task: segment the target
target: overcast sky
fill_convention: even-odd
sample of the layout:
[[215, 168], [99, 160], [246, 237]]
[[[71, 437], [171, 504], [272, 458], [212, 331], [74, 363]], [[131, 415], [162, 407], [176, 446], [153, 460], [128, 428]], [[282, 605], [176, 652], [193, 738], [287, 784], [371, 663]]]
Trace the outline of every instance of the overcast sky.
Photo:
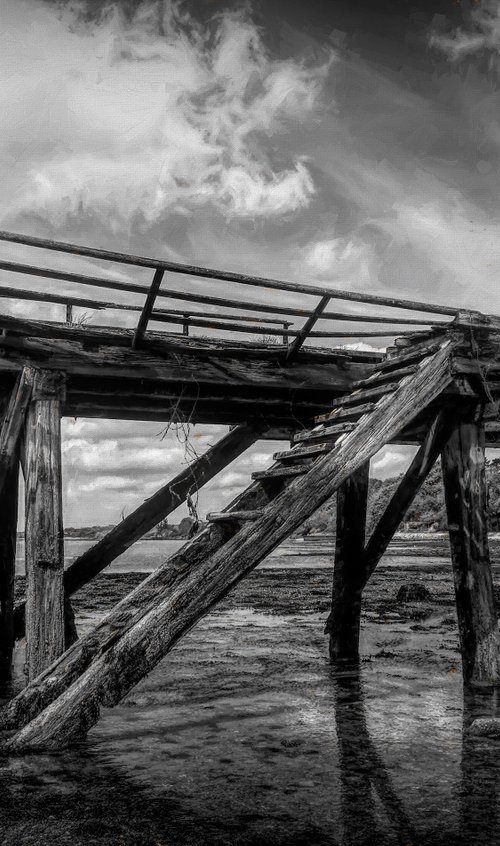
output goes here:
[[[360, 2], [269, 0], [241, 5], [208, 0], [186, 3], [50, 3], [39, 0], [1, 0], [0, 57], [0, 101], [2, 120], [0, 143], [0, 226], [5, 229], [258, 274], [450, 303], [500, 313], [499, 114], [500, 21], [497, 3], [419, 2]], [[184, 449], [172, 435], [160, 440], [161, 425], [67, 419], [64, 423], [66, 525], [113, 522], [129, 511], [183, 465]], [[247, 483], [251, 471], [264, 465], [273, 445], [260, 444], [200, 494], [200, 510], [217, 509]], [[372, 464], [377, 475], [391, 475], [404, 467], [405, 450], [384, 450]], [[224, 427], [197, 427], [192, 436], [199, 451], [223, 433]], [[1, 244], [0, 255], [26, 258], [30, 251]], [[10, 305], [12, 313], [26, 312], [26, 304]], [[37, 313], [61, 318], [56, 307]], [[91, 261], [78, 264], [88, 272]]]

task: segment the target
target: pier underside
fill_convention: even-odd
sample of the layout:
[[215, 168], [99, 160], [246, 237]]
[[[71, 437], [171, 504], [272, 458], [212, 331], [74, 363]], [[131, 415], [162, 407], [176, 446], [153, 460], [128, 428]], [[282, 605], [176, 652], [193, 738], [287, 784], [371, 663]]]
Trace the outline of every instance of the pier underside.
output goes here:
[[[359, 627], [362, 592], [438, 456], [442, 460], [465, 685], [500, 686], [500, 640], [492, 583], [486, 523], [485, 449], [500, 439], [500, 322], [497, 317], [394, 300], [388, 306], [455, 315], [452, 321], [397, 335], [384, 351], [310, 347], [303, 344], [337, 292], [319, 291], [321, 299], [300, 330], [280, 329], [286, 344], [234, 341], [146, 331], [164, 271], [170, 264], [124, 256], [115, 260], [155, 267], [155, 276], [135, 329], [60, 324], [0, 314], [0, 389], [3, 394], [3, 422], [0, 433], [0, 497], [5, 504], [0, 551], [0, 645], [6, 662], [16, 637], [27, 636], [28, 685], [0, 714], [0, 728], [10, 733], [4, 748], [10, 751], [62, 747], [82, 739], [99, 718], [100, 706], [114, 706], [171, 650], [177, 642], [241, 580], [333, 495], [337, 494], [337, 536], [331, 613], [326, 624], [333, 664], [356, 663], [359, 658]], [[65, 415], [230, 425], [227, 434], [65, 569], [63, 545], [60, 418]], [[253, 474], [248, 486], [224, 511], [208, 515], [208, 524], [114, 608], [88, 636], [76, 639], [70, 596], [260, 438], [281, 438], [292, 443], [273, 456], [274, 464]], [[393, 442], [418, 445], [417, 453], [369, 537], [366, 532], [369, 462], [382, 447]], [[26, 482], [26, 602], [13, 608], [13, 583], [17, 516], [12, 506], [20, 463]], [[370, 302], [388, 299], [343, 292], [342, 297]]]

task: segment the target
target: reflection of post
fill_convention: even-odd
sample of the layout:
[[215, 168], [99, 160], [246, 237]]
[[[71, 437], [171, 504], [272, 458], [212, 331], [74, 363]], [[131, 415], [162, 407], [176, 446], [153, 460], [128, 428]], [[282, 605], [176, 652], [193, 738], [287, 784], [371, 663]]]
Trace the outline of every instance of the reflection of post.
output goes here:
[[382, 760], [375, 749], [367, 729], [364, 705], [364, 696], [358, 670], [354, 669], [346, 673], [336, 673], [334, 689], [336, 728], [339, 746], [341, 786], [341, 810], [344, 833], [343, 842], [346, 846], [366, 846], [377, 843], [375, 806], [372, 787], [376, 791], [387, 815], [397, 832], [398, 844], [411, 844], [417, 846], [417, 838], [400, 799], [395, 792]]
[[460, 842], [472, 846], [476, 844], [493, 844], [498, 842], [498, 827], [500, 822], [499, 807], [500, 771], [500, 758], [498, 752], [498, 743], [488, 738], [470, 734], [469, 729], [474, 719], [481, 717], [500, 717], [500, 693], [499, 689], [476, 691], [469, 690], [464, 693], [463, 729], [460, 802], [461, 837]]

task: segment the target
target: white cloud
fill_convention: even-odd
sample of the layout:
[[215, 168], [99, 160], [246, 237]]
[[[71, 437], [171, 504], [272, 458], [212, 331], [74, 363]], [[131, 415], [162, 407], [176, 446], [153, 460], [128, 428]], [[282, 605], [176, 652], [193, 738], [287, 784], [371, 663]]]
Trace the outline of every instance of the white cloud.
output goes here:
[[472, 9], [470, 16], [470, 29], [457, 28], [451, 35], [433, 32], [430, 38], [430, 44], [445, 52], [451, 60], [457, 62], [468, 56], [487, 50], [496, 60], [500, 54], [500, 7], [497, 0], [484, 0], [481, 4]]
[[386, 446], [373, 457], [370, 468], [372, 476], [382, 479], [392, 478], [406, 471], [410, 461], [416, 451], [415, 447], [396, 447]]
[[376, 257], [370, 245], [357, 239], [347, 240], [340, 238], [330, 238], [316, 241], [307, 245], [302, 252], [302, 258], [306, 271], [316, 276], [323, 276], [333, 280], [342, 280], [344, 285], [356, 287], [368, 287], [376, 274], [377, 268]]
[[114, 230], [129, 225], [138, 214], [149, 225], [171, 210], [186, 214], [208, 203], [231, 217], [279, 216], [309, 205], [315, 190], [306, 162], [291, 154], [286, 161], [273, 162], [269, 139], [308, 118], [316, 111], [328, 65], [307, 67], [297, 61], [270, 59], [256, 26], [242, 13], [224, 13], [206, 31], [196, 24], [183, 4], [165, 3], [164, 36], [159, 33], [157, 3], [143, 3], [130, 23], [116, 9], [97, 25], [76, 26], [68, 14], [58, 17], [53, 9], [34, 2], [7, 0], [0, 40], [2, 131], [0, 163], [9, 175], [0, 192], [0, 215], [35, 213], [46, 215], [59, 228], [70, 217], [92, 215]]

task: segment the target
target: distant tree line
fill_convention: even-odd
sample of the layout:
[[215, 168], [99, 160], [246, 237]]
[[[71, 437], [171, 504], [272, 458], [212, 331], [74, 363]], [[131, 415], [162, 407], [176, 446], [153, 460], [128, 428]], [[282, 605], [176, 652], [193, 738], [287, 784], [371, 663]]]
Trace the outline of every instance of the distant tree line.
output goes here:
[[[435, 532], [447, 530], [447, 523], [440, 463], [437, 462], [412, 504], [401, 527], [400, 531], [419, 532]], [[370, 479], [368, 514], [368, 532], [370, 532], [386, 505], [402, 476], [385, 480]], [[486, 472], [488, 485], [488, 523], [490, 531], [495, 532], [500, 531], [500, 459], [495, 459], [487, 462]], [[297, 534], [302, 535], [335, 532], [336, 514], [336, 496], [334, 496], [308, 520], [303, 525]]]

